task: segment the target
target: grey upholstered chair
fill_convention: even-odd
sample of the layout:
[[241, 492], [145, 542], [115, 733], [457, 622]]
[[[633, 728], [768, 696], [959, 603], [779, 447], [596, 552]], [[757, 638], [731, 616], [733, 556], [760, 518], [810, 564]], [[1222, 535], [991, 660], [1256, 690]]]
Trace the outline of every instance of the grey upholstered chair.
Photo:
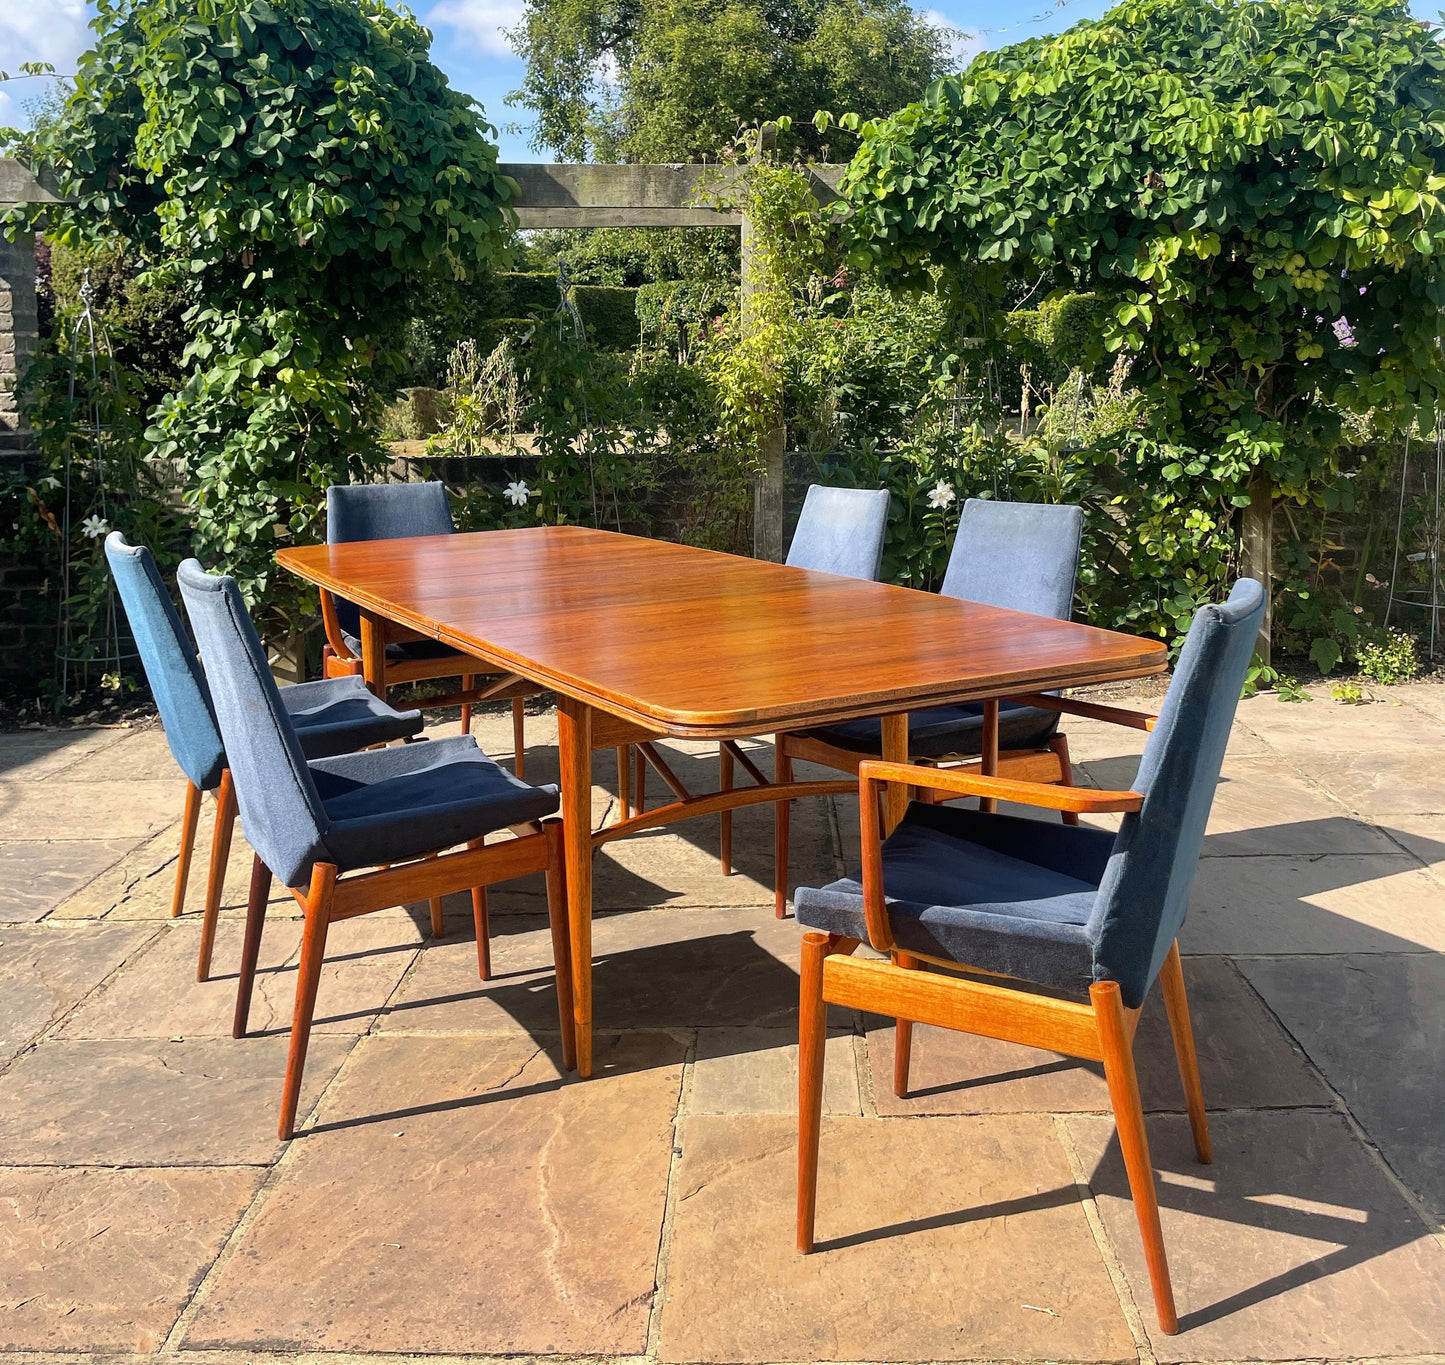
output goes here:
[[[1082, 510], [1076, 506], [969, 499], [964, 503], [941, 594], [1017, 611], [1066, 620], [1071, 614], [1083, 521]], [[1068, 784], [1072, 773], [1066, 738], [1058, 732], [1058, 713], [1005, 700], [999, 706], [999, 773], [1025, 764], [1029, 778], [1036, 780], [1046, 771], [1057, 772], [1055, 780]], [[805, 760], [855, 773], [862, 760], [882, 755], [881, 719], [866, 717], [775, 737], [775, 780], [791, 781], [793, 760]], [[981, 702], [925, 709], [909, 714], [909, 757], [940, 763], [977, 760], [982, 750], [984, 709]], [[785, 915], [788, 877], [789, 803], [775, 805], [775, 915]], [[1065, 822], [1076, 822], [1076, 817], [1066, 811]]]
[[[234, 1035], [244, 1036], [271, 877], [278, 877], [304, 907], [305, 919], [288, 1065], [279, 1128], [282, 1139], [291, 1137], [329, 923], [411, 900], [473, 887], [480, 945], [484, 928], [476, 888], [534, 871], [546, 871], [565, 1064], [571, 1065], [570, 960], [560, 872], [560, 823], [539, 823], [559, 808], [556, 786], [530, 787], [487, 758], [470, 735], [307, 762], [268, 667], [265, 655], [232, 577], [207, 575], [193, 559], [180, 565], [178, 581], [193, 627], [228, 754], [246, 836], [259, 856], [248, 904]], [[531, 825], [536, 832], [486, 847], [488, 833]]]
[[[385, 651], [381, 696], [391, 685], [459, 676], [460, 691], [424, 700], [425, 709], [461, 706], [461, 733], [469, 733], [473, 703], [481, 700], [512, 701], [515, 773], [522, 777], [525, 768], [524, 699], [542, 691], [532, 683], [507, 682], [492, 663], [479, 660], [438, 641], [420, 638], [388, 641]], [[331, 544], [454, 534], [455, 526], [442, 482], [335, 485], [327, 489], [327, 542]], [[323, 589], [320, 596], [327, 641], [323, 664], [328, 677], [362, 673], [361, 615], [358, 606]]]
[[[1265, 606], [1264, 588], [1242, 579], [1224, 603], [1197, 612], [1130, 792], [1104, 792], [866, 760], [860, 767], [862, 874], [796, 894], [797, 918], [807, 928], [801, 973], [799, 1249], [812, 1250], [826, 1002], [897, 1016], [894, 1087], [900, 1097], [907, 1092], [912, 1022], [924, 1022], [1102, 1061], [1144, 1245], [1161, 1328], [1174, 1333], [1177, 1323], [1132, 1055], [1137, 1014], [1157, 977], [1161, 981], [1198, 1157], [1212, 1159], [1177, 944], [1237, 701]], [[879, 784], [930, 784], [949, 791], [1077, 812], [1123, 812], [1118, 833], [943, 806], [913, 803], [895, 830], [879, 843]], [[972, 969], [1007, 980], [987, 984], [920, 967]], [[850, 957], [864, 939], [890, 962]], [[1028, 984], [1063, 993], [1063, 998], [1026, 989]]]
[[[104, 548], [162, 723], [171, 754], [187, 778], [180, 850], [171, 913], [178, 917], [183, 911], [202, 794], [215, 791], [217, 804], [196, 979], [208, 980], [236, 809], [232, 780], [205, 679], [193, 646], [148, 548], [127, 543], [120, 531], [109, 534]], [[278, 692], [307, 758], [327, 757], [414, 736], [424, 727], [420, 710], [397, 711], [375, 697], [356, 676], [284, 687]]]
[[[785, 563], [791, 566], [876, 582], [881, 568], [890, 499], [889, 491], [809, 485]], [[720, 790], [732, 789], [736, 762], [751, 766], [734, 741], [724, 741], [720, 748]], [[723, 876], [732, 874], [732, 811], [723, 811], [720, 816], [720, 859]], [[644, 788], [641, 763], [638, 772], [639, 795]]]

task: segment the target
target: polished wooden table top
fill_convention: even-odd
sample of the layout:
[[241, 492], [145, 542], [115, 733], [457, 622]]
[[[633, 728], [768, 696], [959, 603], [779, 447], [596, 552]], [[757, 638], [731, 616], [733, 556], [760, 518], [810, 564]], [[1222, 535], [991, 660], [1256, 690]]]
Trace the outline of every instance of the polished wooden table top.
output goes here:
[[384, 617], [638, 723], [679, 735], [716, 736], [751, 734], [888, 711], [1148, 675], [1165, 667], [1166, 647], [1157, 641], [906, 589], [589, 528], [534, 528], [284, 549], [276, 556], [281, 566]]

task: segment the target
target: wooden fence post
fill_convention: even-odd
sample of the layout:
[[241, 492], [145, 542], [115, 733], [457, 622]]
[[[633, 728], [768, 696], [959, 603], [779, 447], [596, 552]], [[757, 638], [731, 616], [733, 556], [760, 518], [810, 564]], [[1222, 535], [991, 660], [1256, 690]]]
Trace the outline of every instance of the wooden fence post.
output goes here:
[[1250, 505], [1243, 510], [1242, 520], [1241, 573], [1261, 583], [1266, 591], [1266, 607], [1255, 649], [1266, 665], [1271, 661], [1272, 601], [1273, 499], [1272, 483], [1267, 474], [1258, 471], [1249, 486]]
[[[774, 420], [762, 438], [759, 455], [762, 471], [754, 480], [754, 510], [753, 549], [754, 557], [773, 562], [782, 562], [784, 555], [785, 428], [781, 411], [773, 413]], [[741, 324], [745, 336], [754, 324], [754, 310], [751, 301], [757, 287], [754, 233], [748, 216], [744, 213], [741, 226]]]

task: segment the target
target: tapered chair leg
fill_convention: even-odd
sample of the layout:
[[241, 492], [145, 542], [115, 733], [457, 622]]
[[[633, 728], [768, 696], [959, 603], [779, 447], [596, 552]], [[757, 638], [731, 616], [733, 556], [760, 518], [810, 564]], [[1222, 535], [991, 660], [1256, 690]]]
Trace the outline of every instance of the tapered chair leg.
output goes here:
[[635, 811], [640, 814], [645, 811], [645, 800], [647, 765], [646, 760], [640, 747], [633, 746], [635, 765]]
[[546, 881], [549, 922], [552, 944], [562, 1052], [563, 1067], [567, 1070], [575, 1070], [575, 1020], [573, 1002], [571, 944], [568, 918], [563, 837], [563, 824], [559, 821], [550, 821], [543, 825], [548, 844], [548, 861]]
[[[731, 810], [724, 810], [719, 814], [720, 826], [720, 855], [722, 876], [730, 876], [732, 872], [732, 852], [733, 814]], [[719, 791], [731, 791], [734, 785], [734, 773], [735, 765], [733, 753], [724, 745], [720, 748], [719, 763]]]
[[[431, 930], [433, 938], [438, 939], [445, 937], [445, 925], [442, 898], [433, 896], [429, 901], [429, 909]], [[436, 853], [426, 855], [429, 860], [438, 857]]]
[[[774, 895], [775, 917], [781, 919], [786, 917], [788, 885], [790, 817], [790, 803], [786, 801], [774, 803], [775, 829], [775, 890]], [[791, 756], [783, 750], [783, 738], [779, 735], [775, 741], [775, 782], [779, 784], [790, 783], [793, 779]]]
[[617, 746], [616, 751], [618, 782], [618, 795], [620, 819], [624, 821], [630, 818], [632, 812], [631, 805], [632, 771], [630, 746]]
[[[895, 1021], [895, 1047], [893, 1083], [895, 1096], [906, 1099], [908, 1093], [913, 1031], [913, 1021], [898, 1017]], [[921, 965], [920, 960], [906, 953], [896, 952], [891, 955], [894, 965], [907, 969], [918, 969]]]
[[215, 820], [198, 959], [197, 980], [205, 982], [209, 976], [220, 907], [237, 810], [235, 794], [231, 772], [228, 768], [223, 770], [217, 794]]
[[525, 778], [525, 698], [515, 696], [512, 700], [512, 712], [514, 755], [514, 774], [520, 781]]
[[[460, 731], [463, 735], [470, 734], [471, 728], [472, 708], [471, 704], [463, 704], [461, 708]], [[461, 690], [465, 692], [472, 690], [474, 683], [474, 675], [461, 675]]]
[[281, 1140], [288, 1141], [293, 1136], [301, 1086], [320, 977], [323, 964], [331, 906], [337, 875], [336, 865], [318, 863], [313, 868], [305, 910], [305, 919], [286, 1075], [278, 1131]]
[[254, 855], [248, 897], [244, 936], [238, 979], [237, 995], [233, 1021], [233, 1038], [241, 1038], [246, 1035], [255, 976], [262, 939], [268, 897], [272, 881], [272, 873], [258, 855]]
[[474, 923], [477, 946], [479, 978], [484, 981], [491, 980], [491, 963], [489, 925], [489, 908], [486, 888], [480, 886], [472, 888], [472, 899]]
[[[1072, 787], [1074, 785], [1071, 762], [1067, 737], [1062, 734], [1056, 734], [1049, 740], [1049, 748], [1058, 758], [1060, 766], [1059, 785]], [[1076, 826], [1081, 822], [1078, 812], [1061, 812], [1062, 823]]]
[[1160, 1329], [1166, 1334], [1177, 1334], [1178, 1322], [1161, 1227], [1155, 1179], [1150, 1158], [1129, 1033], [1117, 982], [1100, 982], [1090, 987], [1090, 996], [1098, 1024], [1104, 1068], [1120, 1144], [1145, 1253]]
[[187, 781], [176, 879], [171, 910], [172, 917], [179, 917], [183, 911], [202, 798], [201, 790]]
[[800, 977], [799, 1054], [799, 1130], [797, 1208], [797, 1246], [800, 1253], [813, 1251], [824, 1070], [827, 1007], [823, 997], [823, 967], [830, 948], [830, 938], [826, 934], [809, 932], [803, 938]]
[[1160, 982], [1186, 1101], [1197, 1158], [1203, 1164], [1212, 1164], [1212, 1149], [1180, 956], [1176, 942], [1172, 946], [1160, 972]]

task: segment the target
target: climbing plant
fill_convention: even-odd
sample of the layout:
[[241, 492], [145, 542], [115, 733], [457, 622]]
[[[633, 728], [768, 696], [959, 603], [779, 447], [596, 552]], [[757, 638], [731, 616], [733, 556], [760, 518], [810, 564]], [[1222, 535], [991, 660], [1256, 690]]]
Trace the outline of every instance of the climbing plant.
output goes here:
[[1088, 451], [1128, 528], [1125, 619], [1165, 634], [1237, 567], [1237, 516], [1259, 474], [1281, 496], [1333, 507], [1349, 500], [1349, 480], [1340, 477], [1346, 412], [1386, 435], [1434, 409], [1443, 372], [1438, 338], [1445, 226], [1445, 61], [1436, 30], [1414, 18], [1401, 0], [1132, 0], [1061, 35], [981, 54], [963, 75], [934, 82], [921, 100], [888, 119], [866, 123], [842, 189], [851, 202], [851, 260], [896, 284], [922, 284], [939, 265], [1003, 298], [1011, 282], [1038, 281], [1059, 293], [1089, 290], [1097, 300], [1094, 354], [1127, 354], [1142, 398], [1139, 420]]
[[184, 281], [197, 301], [189, 313], [188, 379], [154, 409], [146, 436], [152, 454], [179, 464], [201, 557], [234, 572], [274, 633], [309, 624], [315, 605], [299, 586], [276, 578], [272, 557], [279, 539], [315, 536], [327, 485], [367, 474], [381, 460], [374, 423], [406, 362], [400, 350], [409, 280], [438, 269], [464, 280], [496, 254], [512, 184], [499, 173], [490, 128], [471, 98], [454, 91], [428, 59], [430, 36], [413, 17], [378, 0], [97, 0], [94, 47], [85, 54], [64, 109], [16, 148], [32, 167], [52, 171], [68, 204], [14, 211], [7, 225], [43, 228], [66, 244], [120, 238], [156, 281]]

